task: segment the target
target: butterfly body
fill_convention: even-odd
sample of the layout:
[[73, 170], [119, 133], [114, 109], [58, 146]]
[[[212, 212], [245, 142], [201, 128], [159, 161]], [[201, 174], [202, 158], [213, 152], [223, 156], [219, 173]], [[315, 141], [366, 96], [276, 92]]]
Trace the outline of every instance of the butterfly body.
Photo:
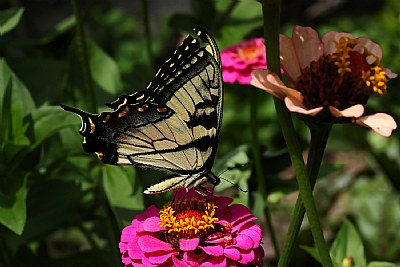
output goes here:
[[75, 108], [62, 105], [65, 110], [73, 112], [81, 117], [82, 123], [81, 134], [84, 138], [83, 147], [86, 152], [97, 154], [100, 160], [107, 164], [126, 165], [134, 165], [166, 170], [175, 174], [165, 178], [150, 186], [145, 192], [149, 194], [159, 193], [182, 187], [187, 188], [196, 187], [208, 182], [215, 184], [219, 183], [219, 178], [212, 174], [211, 169], [215, 157], [222, 116], [222, 88], [221, 63], [218, 49], [214, 40], [206, 31], [200, 28], [194, 30], [206, 46], [201, 46], [199, 40], [188, 35], [171, 58], [164, 63], [146, 90], [129, 95], [123, 95], [108, 105], [112, 111], [95, 114], [90, 114]]

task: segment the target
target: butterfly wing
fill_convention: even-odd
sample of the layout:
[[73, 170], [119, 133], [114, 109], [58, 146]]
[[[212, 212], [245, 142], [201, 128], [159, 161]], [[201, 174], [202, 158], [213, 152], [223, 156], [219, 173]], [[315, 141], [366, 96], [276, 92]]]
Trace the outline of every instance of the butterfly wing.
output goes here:
[[80, 132], [84, 137], [83, 147], [87, 152], [96, 153], [103, 162], [112, 164], [125, 165], [133, 164], [146, 167], [165, 169], [178, 173], [176, 182], [180, 185], [190, 176], [207, 172], [211, 169], [215, 156], [219, 131], [221, 126], [222, 112], [222, 86], [221, 63], [217, 46], [211, 36], [204, 30], [196, 27], [195, 31], [205, 45], [201, 46], [199, 40], [189, 36], [182, 43], [171, 58], [165, 62], [145, 91], [129, 95], [124, 95], [108, 105], [114, 111], [101, 113], [100, 115], [90, 114], [74, 108], [63, 106], [63, 108], [79, 115], [82, 120], [82, 127]]

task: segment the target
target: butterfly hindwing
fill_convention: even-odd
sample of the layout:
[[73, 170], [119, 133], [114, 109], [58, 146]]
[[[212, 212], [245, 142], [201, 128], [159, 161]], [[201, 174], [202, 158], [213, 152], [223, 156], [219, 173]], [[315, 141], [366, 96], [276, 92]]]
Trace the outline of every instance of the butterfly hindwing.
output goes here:
[[170, 59], [165, 62], [145, 91], [138, 92], [131, 95], [123, 95], [108, 105], [113, 111], [96, 114], [90, 114], [71, 107], [61, 106], [66, 110], [76, 113], [82, 118], [82, 127], [80, 132], [84, 139], [83, 147], [87, 152], [96, 153], [104, 163], [123, 165], [136, 165], [168, 170], [178, 174], [165, 179], [150, 187], [147, 193], [159, 193], [178, 187], [193, 187], [215, 178], [210, 172], [215, 156], [222, 115], [222, 87], [221, 64], [218, 49], [214, 40], [206, 31], [200, 28], [194, 29], [203, 43], [189, 35], [178, 48]]

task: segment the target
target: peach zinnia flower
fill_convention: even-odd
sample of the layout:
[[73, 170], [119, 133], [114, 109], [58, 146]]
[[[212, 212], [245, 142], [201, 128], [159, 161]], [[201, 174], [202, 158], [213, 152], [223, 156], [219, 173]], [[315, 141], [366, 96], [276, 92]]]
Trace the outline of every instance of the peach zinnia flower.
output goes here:
[[268, 92], [275, 96], [284, 100], [287, 107], [290, 111], [314, 117], [318, 119], [334, 123], [353, 122], [371, 128], [378, 133], [388, 137], [397, 126], [393, 118], [387, 114], [379, 113], [363, 117], [364, 107], [372, 93], [385, 94], [388, 81], [398, 75], [381, 66], [382, 51], [381, 47], [369, 39], [364, 37], [356, 38], [349, 33], [329, 32], [320, 39], [317, 32], [311, 28], [307, 27], [296, 26], [293, 31], [292, 38], [282, 35], [280, 37], [281, 64], [293, 88], [286, 87], [277, 75], [268, 70], [260, 69], [253, 71], [251, 84]]
[[265, 67], [266, 63], [266, 56], [265, 47], [264, 43], [263, 38], [252, 38], [254, 39], [245, 40], [236, 45], [233, 45], [221, 51], [222, 70], [223, 80], [228, 83], [250, 84], [251, 78], [251, 74], [252, 70], [259, 68]]
[[225, 197], [215, 197], [210, 201], [190, 190], [186, 196], [184, 190], [180, 190], [175, 200], [160, 210], [153, 205], [142, 214], [137, 215], [133, 220], [131, 225], [124, 228], [119, 246], [122, 254], [122, 260], [125, 267], [140, 266], [151, 266], [180, 267], [198, 266], [208, 267], [215, 266], [219, 267], [228, 266], [261, 266], [264, 253], [260, 244], [262, 236], [261, 227], [253, 222], [257, 219], [245, 206], [237, 204], [229, 205], [233, 200]]

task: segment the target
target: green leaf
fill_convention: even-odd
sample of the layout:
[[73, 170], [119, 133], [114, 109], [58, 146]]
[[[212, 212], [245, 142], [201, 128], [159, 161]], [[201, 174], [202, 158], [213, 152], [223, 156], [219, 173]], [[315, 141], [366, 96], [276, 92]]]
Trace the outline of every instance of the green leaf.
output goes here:
[[113, 206], [122, 208], [126, 208], [131, 210], [136, 209], [142, 210], [144, 208], [143, 203], [143, 196], [142, 189], [135, 179], [135, 172], [133, 167], [126, 167], [105, 165], [102, 169], [104, 189], [109, 201]]
[[64, 181], [57, 179], [42, 181], [30, 187], [28, 196], [27, 197], [28, 212], [29, 216], [23, 233], [21, 236], [17, 236], [13, 235], [8, 237], [8, 244], [15, 249], [22, 245], [35, 239], [40, 240], [45, 236], [54, 231], [61, 229], [67, 225], [73, 224], [77, 225], [82, 223], [82, 218], [80, 212], [85, 209], [82, 202], [82, 190], [76, 181]]
[[95, 82], [105, 91], [111, 94], [119, 93], [122, 89], [122, 84], [120, 72], [118, 67], [115, 61], [98, 46], [94, 41], [88, 40], [88, 50], [89, 62], [91, 70], [92, 75]]
[[[220, 49], [226, 48], [225, 47], [239, 42], [255, 28], [260, 26], [262, 23], [262, 10], [259, 5], [255, 5], [253, 1], [237, 1], [237, 3], [226, 22], [226, 24], [221, 30], [222, 38], [218, 39], [218, 42]], [[231, 1], [216, 1], [216, 7], [219, 13], [223, 13], [227, 10], [229, 5], [230, 5]], [[247, 12], [243, 12], [244, 9]]]
[[3, 162], [10, 162], [19, 151], [31, 143], [25, 134], [29, 124], [24, 120], [27, 114], [36, 108], [35, 107], [32, 97], [27, 89], [11, 70], [4, 59], [0, 59], [0, 110], [1, 114], [0, 123], [1, 130], [0, 139], [3, 143], [2, 148], [1, 158]]
[[3, 10], [5, 11], [0, 11], [0, 36], [5, 34], [15, 28], [19, 21], [25, 9], [21, 8], [12, 8], [14, 9]]
[[362, 241], [357, 231], [351, 222], [345, 219], [331, 247], [330, 251], [333, 261], [340, 264], [344, 258], [350, 257], [354, 259], [355, 265], [360, 266], [365, 266], [366, 262], [364, 248]]
[[[23, 117], [30, 113], [35, 109], [35, 105], [32, 97], [29, 91], [16, 75], [12, 71], [4, 59], [0, 57], [0, 110], [4, 109], [3, 108], [3, 100], [8, 83], [11, 82], [12, 87], [11, 90], [11, 110], [13, 118], [13, 124], [17, 125], [22, 124]], [[12, 128], [15, 129], [16, 125]]]
[[395, 264], [390, 262], [371, 262], [366, 266], [369, 267], [400, 267], [400, 265], [399, 264]]
[[32, 149], [41, 144], [45, 140], [60, 130], [64, 128], [72, 125], [76, 125], [77, 120], [77, 116], [68, 113], [63, 110], [57, 106], [42, 106], [36, 110], [32, 113], [33, 129], [33, 135], [32, 139], [33, 143], [30, 149]]
[[[399, 229], [400, 213], [400, 195], [392, 189], [387, 183], [386, 177], [377, 179], [358, 179], [349, 193], [351, 197], [349, 205], [351, 213], [355, 220], [368, 250], [374, 258], [379, 257], [385, 259], [396, 259], [400, 252], [400, 233]], [[384, 251], [381, 247], [385, 247]], [[390, 243], [390, 246], [385, 245]]]
[[40, 44], [46, 44], [51, 42], [59, 36], [63, 34], [67, 31], [71, 29], [75, 26], [76, 21], [74, 16], [71, 16], [67, 18], [55, 25], [51, 32], [41, 38], [40, 39], [38, 42]]
[[26, 221], [26, 194], [27, 196], [26, 178], [20, 177], [6, 177], [5, 182], [1, 183], [0, 200], [0, 223], [15, 233], [19, 235], [23, 232]]

